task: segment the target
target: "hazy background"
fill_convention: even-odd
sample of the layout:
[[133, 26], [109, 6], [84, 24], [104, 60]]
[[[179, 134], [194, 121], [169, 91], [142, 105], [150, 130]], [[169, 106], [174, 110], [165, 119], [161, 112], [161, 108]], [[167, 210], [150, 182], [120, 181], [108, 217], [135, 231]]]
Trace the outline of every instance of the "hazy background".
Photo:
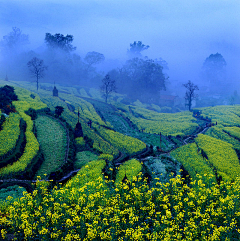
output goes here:
[[197, 83], [201, 81], [200, 73], [203, 62], [210, 54], [221, 53], [227, 63], [227, 79], [239, 86], [240, 78], [240, 4], [239, 0], [170, 0], [166, 1], [160, 0], [90, 0], [73, 1], [57, 0], [0, 0], [0, 38], [10, 32], [14, 26], [21, 29], [23, 33], [29, 35], [30, 44], [27, 48], [37, 51], [45, 48], [44, 38], [47, 32], [53, 34], [57, 33], [74, 35], [73, 46], [77, 47], [76, 53], [83, 57], [90, 51], [96, 51], [105, 55], [106, 63], [110, 61], [113, 66], [118, 63], [123, 63], [127, 57], [126, 53], [130, 43], [134, 41], [140, 41], [151, 47], [142, 53], [153, 59], [162, 57], [168, 64], [168, 73], [170, 82], [178, 81], [185, 82], [189, 79]]

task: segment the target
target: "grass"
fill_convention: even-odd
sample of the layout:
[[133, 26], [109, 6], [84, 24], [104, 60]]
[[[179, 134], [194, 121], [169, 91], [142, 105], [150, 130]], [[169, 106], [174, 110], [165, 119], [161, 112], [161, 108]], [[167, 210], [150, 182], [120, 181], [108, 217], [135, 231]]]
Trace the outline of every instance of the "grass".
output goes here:
[[77, 159], [75, 163], [75, 168], [78, 169], [82, 168], [85, 165], [89, 162], [95, 160], [97, 160], [98, 156], [95, 154], [89, 151], [81, 151], [83, 152], [78, 152], [76, 155], [76, 159]]
[[44, 161], [40, 168], [36, 174], [36, 176], [41, 176], [42, 180], [45, 177], [44, 174], [48, 175], [52, 172], [57, 170], [64, 162], [67, 140], [66, 132], [64, 128], [58, 121], [51, 118], [47, 116], [40, 116], [36, 119], [35, 123], [37, 131], [37, 138], [44, 155]]

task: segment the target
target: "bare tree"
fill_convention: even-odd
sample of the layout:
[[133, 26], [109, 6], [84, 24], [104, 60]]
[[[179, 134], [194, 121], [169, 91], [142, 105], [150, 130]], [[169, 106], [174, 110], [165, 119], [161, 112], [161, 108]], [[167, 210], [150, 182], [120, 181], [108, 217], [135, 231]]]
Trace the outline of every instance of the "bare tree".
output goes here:
[[185, 95], [186, 104], [185, 105], [189, 107], [189, 111], [191, 111], [192, 101], [198, 97], [198, 95], [194, 92], [197, 90], [199, 90], [198, 86], [193, 83], [189, 80], [188, 83], [182, 85], [187, 89], [187, 90], [185, 94]]
[[29, 70], [33, 77], [36, 77], [37, 89], [38, 91], [38, 87], [39, 79], [44, 77], [45, 71], [48, 68], [43, 64], [43, 60], [38, 59], [38, 58], [35, 57], [33, 58], [27, 63]]
[[103, 82], [102, 86], [100, 86], [101, 91], [104, 93], [105, 101], [107, 104], [108, 97], [110, 93], [115, 92], [116, 92], [116, 85], [115, 80], [112, 80], [108, 74], [107, 74], [103, 80], [101, 81]]

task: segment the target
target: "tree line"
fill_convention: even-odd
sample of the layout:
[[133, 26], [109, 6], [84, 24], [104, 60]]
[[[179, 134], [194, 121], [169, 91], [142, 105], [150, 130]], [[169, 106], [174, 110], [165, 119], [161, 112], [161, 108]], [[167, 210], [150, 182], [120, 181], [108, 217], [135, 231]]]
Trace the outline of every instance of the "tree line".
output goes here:
[[[83, 59], [75, 52], [76, 48], [73, 44], [74, 36], [68, 34], [65, 36], [59, 33], [54, 34], [46, 33], [44, 38], [46, 49], [41, 55], [32, 51], [25, 53], [23, 60], [26, 60], [23, 66], [27, 66], [31, 76], [35, 78], [38, 90], [40, 80], [47, 72], [48, 78], [63, 84], [68, 83], [81, 85], [81, 83], [92, 85], [91, 83], [100, 86], [106, 101], [107, 101], [110, 93], [117, 90], [120, 94], [126, 94], [131, 99], [138, 99], [143, 102], [150, 103], [157, 103], [161, 92], [166, 90], [166, 81], [170, 78], [166, 73], [168, 69], [168, 65], [166, 61], [160, 58], [156, 59], [152, 59], [142, 55], [143, 51], [147, 50], [151, 46], [143, 44], [141, 41], [133, 41], [127, 50], [128, 59], [120, 68], [116, 68], [104, 73], [97, 70], [96, 66], [105, 61], [104, 55], [95, 51], [88, 52]], [[223, 78], [226, 62], [221, 54], [217, 53], [211, 55], [204, 61], [202, 69], [204, 78], [213, 86], [217, 84]], [[27, 45], [29, 41], [28, 35], [22, 33], [20, 29], [15, 27], [9, 34], [5, 35], [0, 43], [1, 51], [6, 58], [14, 53], [19, 53], [23, 46]], [[187, 90], [185, 96], [186, 104], [191, 110], [192, 100], [198, 96], [194, 94], [198, 87], [190, 81], [183, 85]]]

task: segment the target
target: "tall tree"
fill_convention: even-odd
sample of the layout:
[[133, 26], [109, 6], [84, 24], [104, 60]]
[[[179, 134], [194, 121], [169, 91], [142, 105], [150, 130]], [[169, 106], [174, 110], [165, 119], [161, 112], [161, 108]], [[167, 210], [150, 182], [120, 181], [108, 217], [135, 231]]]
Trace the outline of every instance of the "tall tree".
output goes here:
[[185, 97], [186, 104], [185, 105], [189, 107], [189, 111], [191, 111], [192, 101], [198, 97], [198, 95], [194, 92], [197, 90], [199, 90], [198, 86], [193, 83], [189, 80], [188, 83], [182, 85], [188, 90], [186, 90]]
[[25, 73], [25, 65], [29, 58], [27, 58], [27, 53], [28, 49], [29, 39], [28, 35], [24, 34], [19, 28], [15, 27], [13, 27], [11, 32], [4, 36], [3, 37], [1, 41], [0, 39], [0, 61], [2, 62], [1, 69], [6, 73], [13, 79], [18, 78], [18, 80], [25, 78], [23, 77]]
[[47, 45], [51, 48], [55, 48], [63, 50], [67, 52], [70, 52], [76, 49], [77, 48], [72, 45], [73, 39], [73, 35], [68, 35], [64, 36], [63, 34], [58, 33], [54, 35], [50, 34], [51, 33], [46, 33], [45, 37], [45, 41]]
[[115, 92], [116, 92], [116, 84], [115, 80], [111, 79], [108, 73], [102, 81], [102, 85], [100, 87], [101, 90], [104, 94], [106, 104], [108, 99], [110, 93]]
[[[163, 72], [163, 67], [157, 62], [151, 59], [133, 58], [126, 62], [124, 66], [118, 72], [118, 77], [116, 78], [119, 83], [119, 87], [121, 92], [126, 93], [132, 98], [140, 100], [144, 102], [153, 102], [157, 103], [159, 99], [160, 91], [166, 89], [165, 82], [168, 78]], [[116, 77], [116, 73], [115, 74]]]
[[36, 77], [37, 89], [38, 91], [39, 79], [44, 77], [45, 71], [48, 68], [44, 65], [43, 60], [37, 59], [39, 58], [34, 57], [34, 58], [30, 60], [27, 64], [30, 72], [32, 76], [32, 77]]
[[11, 32], [3, 37], [3, 39], [0, 43], [1, 48], [5, 50], [10, 50], [15, 51], [20, 47], [24, 45], [29, 44], [29, 40], [28, 35], [22, 33], [22, 32], [19, 28], [15, 27], [13, 27]]
[[88, 65], [90, 68], [93, 64], [94, 65], [98, 64], [104, 61], [105, 59], [104, 55], [100, 53], [93, 51], [92, 52], [88, 52], [85, 57], [84, 59], [85, 61]]
[[130, 44], [130, 50], [129, 48], [127, 52], [130, 58], [139, 57], [143, 56], [142, 55], [141, 52], [149, 48], [149, 46], [148, 45], [144, 45], [141, 41], [136, 42], [135, 40], [134, 43]]
[[202, 67], [203, 75], [204, 79], [207, 80], [207, 81], [210, 86], [212, 90], [216, 90], [220, 85], [224, 84], [224, 83], [226, 79], [226, 66], [227, 64], [224, 58], [223, 57], [220, 53], [215, 53], [217, 54], [211, 54], [204, 62]]

